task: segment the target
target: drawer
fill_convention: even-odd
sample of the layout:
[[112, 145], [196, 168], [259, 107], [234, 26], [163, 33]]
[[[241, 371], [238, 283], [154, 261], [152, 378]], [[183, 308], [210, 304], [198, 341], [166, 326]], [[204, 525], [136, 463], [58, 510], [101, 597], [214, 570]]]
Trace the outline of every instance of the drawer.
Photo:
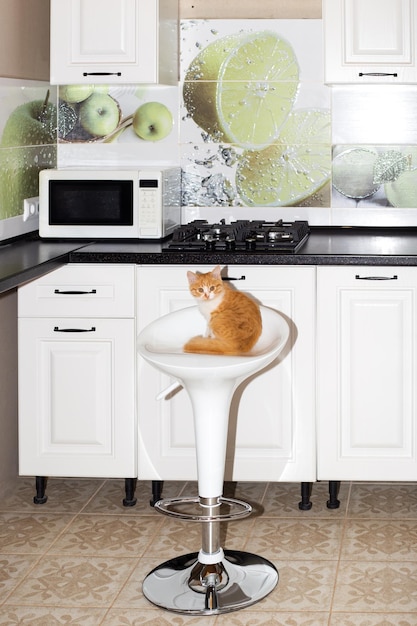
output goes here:
[[18, 293], [18, 317], [49, 317], [53, 316], [66, 317], [134, 317], [135, 296], [134, 265], [82, 264], [68, 264], [46, 275], [19, 288]]

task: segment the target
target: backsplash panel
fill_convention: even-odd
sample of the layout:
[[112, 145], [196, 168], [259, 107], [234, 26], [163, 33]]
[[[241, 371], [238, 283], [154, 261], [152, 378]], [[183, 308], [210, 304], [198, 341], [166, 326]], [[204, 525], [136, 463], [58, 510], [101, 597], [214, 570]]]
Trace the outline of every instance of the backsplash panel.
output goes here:
[[77, 92], [78, 85], [59, 87], [58, 128], [59, 166], [66, 168], [84, 167], [89, 168], [124, 168], [133, 168], [144, 165], [159, 164], [171, 165], [179, 163], [178, 87], [173, 87], [138, 85], [85, 85], [83, 90]]
[[[144, 85], [96, 86], [92, 92], [76, 93], [41, 82], [0, 79], [0, 221], [21, 218], [23, 197], [37, 195], [37, 176], [39, 169], [50, 167], [71, 168], [135, 168], [150, 164], [170, 165], [180, 163], [183, 170], [182, 197], [184, 222], [199, 218], [216, 221], [222, 217], [233, 219], [308, 219], [311, 224], [358, 225], [417, 225], [417, 86], [411, 85], [324, 85], [322, 19], [190, 19], [181, 21], [180, 40], [180, 83], [173, 87]], [[172, 118], [171, 130], [156, 141], [138, 136], [133, 127], [133, 117], [140, 106], [154, 102], [166, 107]], [[34, 101], [44, 101], [49, 90], [49, 104], [57, 109], [57, 118], [50, 114], [34, 135], [25, 122], [4, 133], [8, 119], [25, 111], [30, 119]], [[276, 63], [271, 49], [259, 56], [259, 43], [250, 49], [249, 42], [254, 33], [272, 33], [277, 40]], [[103, 125], [92, 95], [101, 96], [101, 105], [112, 103], [114, 116]], [[241, 66], [228, 62], [239, 59], [238, 49], [255, 50], [258, 45], [258, 63], [255, 54], [240, 55]], [[274, 104], [272, 113], [261, 106], [269, 97]], [[196, 64], [195, 58], [202, 55], [206, 65]], [[214, 53], [204, 58], [204, 53], [210, 46]], [[375, 166], [379, 176], [374, 184]]]
[[20, 81], [6, 80], [0, 82], [0, 221], [23, 215], [23, 199], [38, 195], [38, 174], [41, 169], [55, 167], [57, 162], [56, 140], [57, 142], [56, 90], [43, 83], [26, 82], [22, 84]]
[[[183, 176], [183, 213], [185, 217], [196, 212], [191, 207], [202, 207], [201, 215], [209, 219], [209, 206], [234, 207], [233, 215], [239, 217], [239, 207], [251, 207], [258, 213], [266, 207], [309, 206], [330, 207], [329, 182], [331, 167], [330, 93], [323, 83], [322, 40], [322, 22], [317, 20], [197, 20], [181, 24], [181, 60], [182, 94], [180, 135]], [[317, 43], [307, 50], [306, 41]]]

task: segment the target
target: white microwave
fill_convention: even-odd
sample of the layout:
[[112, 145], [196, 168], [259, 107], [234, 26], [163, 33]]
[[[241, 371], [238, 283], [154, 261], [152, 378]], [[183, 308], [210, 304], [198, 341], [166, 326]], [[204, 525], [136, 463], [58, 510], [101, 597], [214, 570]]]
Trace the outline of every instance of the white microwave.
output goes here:
[[70, 170], [48, 169], [40, 171], [39, 180], [39, 233], [41, 238], [102, 239], [146, 239], [159, 240], [169, 236], [181, 222], [181, 167], [168, 167], [166, 168], [146, 168], [139, 170]]

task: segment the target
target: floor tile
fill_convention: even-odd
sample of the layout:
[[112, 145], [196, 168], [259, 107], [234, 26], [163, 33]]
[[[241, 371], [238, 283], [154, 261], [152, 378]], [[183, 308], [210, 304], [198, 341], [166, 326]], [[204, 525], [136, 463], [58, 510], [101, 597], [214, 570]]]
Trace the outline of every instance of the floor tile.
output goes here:
[[[125, 495], [124, 479], [105, 481], [93, 499], [85, 507], [84, 512], [93, 513], [117, 513], [125, 515], [159, 515], [150, 504], [152, 496], [152, 486], [151, 481], [138, 481], [136, 486], [135, 495], [137, 501], [136, 505], [129, 507], [122, 506]], [[184, 487], [184, 483], [175, 481], [165, 481], [163, 488], [163, 497], [177, 497]]]
[[131, 556], [139, 557], [149, 545], [163, 521], [152, 517], [127, 517], [115, 515], [95, 515], [79, 514], [49, 550], [49, 554], [61, 554], [103, 556], [116, 556], [120, 557]]
[[[198, 616], [189, 616], [157, 610], [141, 610], [140, 614], [135, 609], [125, 609], [119, 610], [111, 609], [104, 620], [101, 626], [181, 626], [202, 626], [202, 618]], [[210, 626], [215, 626], [214, 617], [208, 617]]]
[[52, 512], [69, 513], [79, 512], [99, 488], [103, 484], [103, 480], [95, 479], [48, 479], [46, 493], [48, 499], [45, 504], [34, 504], [33, 499], [36, 493], [35, 486], [35, 479], [21, 478], [16, 481], [15, 489], [11, 490], [6, 496], [0, 500], [0, 512], [13, 511], [38, 511], [40, 510]]
[[369, 611], [390, 612], [417, 612], [417, 563], [409, 562], [356, 562], [342, 561], [337, 577], [333, 608], [336, 611], [365, 612]]
[[369, 561], [367, 560], [396, 560], [417, 561], [417, 526], [415, 520], [402, 520], [396, 519], [386, 520], [356, 519], [347, 521], [343, 542], [342, 559]]
[[0, 555], [0, 605], [27, 574], [30, 569], [35, 565], [38, 559], [35, 555], [11, 555]]
[[[279, 584], [265, 599], [245, 609], [207, 618], [211, 626], [417, 626], [417, 487], [415, 483], [340, 483], [340, 509], [329, 510], [326, 505], [329, 495], [327, 481], [313, 484], [311, 511], [299, 511], [300, 483], [225, 483], [224, 496], [249, 502], [253, 507], [252, 515], [244, 519], [220, 524], [220, 542], [225, 548], [243, 550], [259, 554], [275, 563], [279, 573]], [[13, 489], [0, 500], [0, 626], [195, 626], [202, 623], [202, 617], [173, 613], [156, 608], [142, 595], [142, 583], [147, 574], [160, 563], [177, 555], [198, 551], [201, 545], [201, 524], [179, 520], [158, 513], [150, 504], [152, 481], [137, 481], [137, 506], [124, 507], [122, 501], [125, 495], [124, 479], [49, 479], [47, 487], [48, 502], [42, 506], [33, 504], [35, 489], [34, 479], [20, 477]], [[197, 482], [165, 481], [162, 493], [165, 498], [197, 494]]]
[[279, 583], [272, 593], [259, 603], [259, 610], [283, 612], [290, 611], [295, 613], [312, 611], [310, 612], [329, 611], [337, 566], [337, 562], [315, 561], [278, 561], [274, 563], [279, 573]]
[[412, 614], [402, 613], [382, 613], [375, 614], [369, 613], [363, 614], [341, 613], [342, 614], [333, 613], [328, 626], [415, 626], [417, 623], [417, 613]]
[[180, 555], [199, 551], [201, 544], [201, 528], [200, 523], [179, 521], [166, 517], [157, 535], [151, 545], [144, 551], [144, 556], [151, 557], [155, 555], [159, 556], [160, 562]]
[[417, 485], [414, 483], [352, 483], [348, 514], [349, 517], [368, 517], [373, 519], [377, 516], [383, 518], [406, 518], [417, 519]]
[[70, 515], [64, 515], [54, 514], [47, 512], [41, 511], [37, 511], [25, 513], [0, 513], [0, 554], [5, 553], [10, 554], [15, 553], [40, 554], [47, 550], [51, 544], [64, 529], [65, 529], [74, 517]]
[[69, 557], [62, 556], [58, 558], [45, 556], [37, 564], [26, 579], [15, 589], [6, 602], [13, 605], [44, 606], [91, 607], [98, 608], [109, 607], [126, 581], [135, 565], [137, 560], [125, 558]]
[[342, 517], [346, 514], [346, 510], [349, 493], [349, 483], [341, 483], [339, 494], [340, 506], [338, 509], [327, 509], [327, 503], [329, 496], [329, 491], [328, 482], [324, 482], [315, 483], [312, 487], [311, 499], [312, 507], [309, 511], [300, 510], [298, 505], [301, 500], [301, 488], [299, 483], [268, 483], [266, 491], [263, 499], [264, 515], [268, 516], [287, 517], [293, 517], [296, 515], [299, 517], [327, 517], [335, 518]]
[[155, 608], [144, 596], [142, 592], [142, 587], [143, 581], [148, 574], [164, 560], [157, 556], [149, 558], [144, 557], [139, 560], [114, 602], [113, 607], [119, 609], [127, 609], [146, 610], [154, 609]]
[[100, 626], [106, 612], [106, 609], [79, 609], [73, 608], [69, 610], [65, 608], [55, 607], [33, 607], [5, 606], [0, 608], [0, 626], [16, 626], [20, 625], [35, 626]]
[[240, 612], [225, 614], [217, 617], [215, 626], [328, 626], [328, 614], [321, 612], [300, 612], [296, 613], [286, 612], [261, 612], [257, 607], [261, 605], [255, 605]]
[[245, 547], [247, 551], [262, 555], [267, 558], [285, 560], [290, 559], [333, 560], [339, 557], [342, 533], [342, 520], [314, 519], [298, 519], [262, 518], [256, 522], [246, 543]]

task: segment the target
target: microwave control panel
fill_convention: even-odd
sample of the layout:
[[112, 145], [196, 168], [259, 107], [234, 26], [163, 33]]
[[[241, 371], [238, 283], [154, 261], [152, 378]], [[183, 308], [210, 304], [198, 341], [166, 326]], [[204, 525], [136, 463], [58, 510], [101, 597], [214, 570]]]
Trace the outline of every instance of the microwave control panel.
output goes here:
[[140, 228], [152, 228], [160, 225], [161, 217], [162, 194], [158, 178], [150, 178], [145, 179], [141, 178], [139, 181], [139, 198]]

